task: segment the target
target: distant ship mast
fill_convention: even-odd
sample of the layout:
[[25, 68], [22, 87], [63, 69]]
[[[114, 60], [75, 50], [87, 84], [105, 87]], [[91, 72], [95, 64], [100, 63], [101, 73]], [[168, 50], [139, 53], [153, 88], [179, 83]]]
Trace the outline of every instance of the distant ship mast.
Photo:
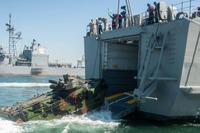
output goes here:
[[84, 68], [85, 66], [85, 57], [83, 55], [81, 60], [77, 60], [77, 68]]
[[9, 16], [9, 23], [6, 23], [7, 29], [6, 31], [10, 32], [9, 33], [9, 41], [8, 39], [9, 47], [9, 64], [12, 64], [14, 60], [15, 58], [16, 60], [17, 55], [17, 51], [16, 44], [21, 38], [22, 40], [21, 36], [21, 32], [19, 32], [15, 33], [15, 29], [11, 22], [11, 17], [12, 17], [10, 13]]

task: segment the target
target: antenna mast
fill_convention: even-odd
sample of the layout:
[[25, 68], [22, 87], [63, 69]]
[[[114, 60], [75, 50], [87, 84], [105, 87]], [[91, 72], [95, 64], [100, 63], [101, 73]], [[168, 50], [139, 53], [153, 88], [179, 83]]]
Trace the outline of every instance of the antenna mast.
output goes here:
[[120, 0], [118, 0], [117, 11], [117, 15], [119, 15], [120, 5]]
[[21, 32], [19, 32], [15, 33], [15, 29], [13, 25], [12, 27], [12, 20], [11, 22], [12, 18], [12, 16], [13, 15], [9, 14], [9, 23], [6, 23], [7, 29], [6, 31], [10, 32], [9, 33], [9, 41], [8, 39], [9, 47], [9, 64], [12, 64], [14, 59], [16, 59], [17, 55], [16, 43], [21, 39]]
[[129, 0], [126, 0], [126, 5], [128, 13], [129, 24], [132, 25], [133, 23], [133, 19], [132, 16], [133, 18], [132, 13], [131, 5]]

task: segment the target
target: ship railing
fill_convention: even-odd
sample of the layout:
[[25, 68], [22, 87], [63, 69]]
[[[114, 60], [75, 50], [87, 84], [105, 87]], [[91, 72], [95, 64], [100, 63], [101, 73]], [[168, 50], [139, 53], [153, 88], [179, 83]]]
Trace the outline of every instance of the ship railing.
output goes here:
[[175, 10], [178, 12], [183, 12], [188, 14], [188, 18], [189, 17], [191, 16], [193, 11], [194, 11], [196, 6], [195, 7], [195, 2], [198, 0], [186, 0], [188, 1], [183, 1], [179, 3], [175, 4], [173, 4], [171, 5], [172, 9], [172, 11]]
[[[178, 13], [183, 13], [184, 15], [184, 17], [192, 18], [193, 15], [194, 17], [195, 13], [197, 17], [197, 14], [200, 14], [200, 9], [198, 12], [197, 7], [197, 0], [186, 0], [188, 1], [183, 1], [179, 3], [175, 4], [170, 4], [172, 5], [167, 6], [166, 13], [164, 14], [166, 14], [166, 18], [163, 20], [158, 22], [165, 22], [172, 21], [176, 20], [176, 17]], [[136, 25], [143, 26], [141, 25], [146, 25], [150, 24], [147, 22], [150, 20], [154, 20], [153, 24], [154, 22], [155, 24], [155, 17], [154, 15], [152, 19], [151, 17], [150, 19], [149, 14], [146, 10], [145, 12], [143, 12], [137, 15], [134, 15], [133, 18], [134, 21], [133, 26], [138, 26]], [[171, 15], [172, 15], [170, 19], [168, 18], [167, 18], [168, 13], [168, 9], [171, 9]]]
[[[193, 16], [197, 16], [200, 17], [200, 10], [197, 10], [198, 4], [197, 5], [197, 0], [185, 0], [187, 1], [183, 1], [175, 4], [167, 5], [166, 5], [168, 9], [167, 8], [166, 11], [166, 17], [162, 22], [165, 22], [172, 21], [176, 20], [176, 15], [179, 13], [184, 13], [185, 16], [183, 17], [193, 18]], [[144, 12], [143, 12], [139, 14], [132, 16], [133, 23], [128, 25], [127, 27], [122, 27], [125, 28], [132, 26], [140, 26], [147, 25], [150, 23], [147, 21], [152, 20], [153, 20], [153, 23], [155, 23], [155, 16], [152, 17], [154, 18], [149, 17], [149, 13], [146, 11]], [[167, 18], [167, 13], [169, 8], [170, 10], [171, 8], [171, 15], [172, 13], [171, 19]], [[160, 22], [162, 21], [158, 21]]]
[[[197, 17], [197, 16], [200, 17], [200, 9], [198, 10], [197, 11], [198, 3], [197, 5], [197, 0], [187, 0], [180, 2], [176, 4], [166, 5], [167, 6], [165, 12], [164, 10], [164, 14], [166, 14], [164, 19], [158, 21], [159, 23], [173, 21], [177, 19], [177, 14], [179, 13], [190, 19]], [[140, 26], [149, 25], [155, 23], [156, 23], [154, 15], [153, 18], [151, 18], [149, 17], [149, 13], [146, 11], [139, 14], [132, 16], [128, 17], [127, 19], [129, 20], [127, 24], [124, 24], [124, 20], [122, 25], [123, 26], [119, 28], [117, 27], [116, 29], [112, 29], [110, 30], [115, 30], [125, 28], [136, 26]], [[92, 34], [91, 35], [87, 26], [87, 30], [86, 31], [88, 36], [98, 36], [98, 33]], [[168, 12], [169, 8], [171, 11], [171, 16], [169, 19]], [[108, 22], [108, 25], [112, 26], [112, 22], [110, 19]], [[109, 29], [105, 31], [102, 32], [104, 32], [110, 31]], [[153, 22], [148, 22], [151, 20], [153, 20]], [[180, 16], [181, 18], [181, 15]]]

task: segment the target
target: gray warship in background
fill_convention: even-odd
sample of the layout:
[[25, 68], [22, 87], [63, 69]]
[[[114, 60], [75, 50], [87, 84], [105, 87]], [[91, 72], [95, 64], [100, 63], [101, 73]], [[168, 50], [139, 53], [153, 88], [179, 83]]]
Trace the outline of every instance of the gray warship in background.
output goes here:
[[19, 32], [15, 33], [15, 29], [13, 25], [12, 27], [11, 20], [11, 14], [10, 16], [9, 23], [6, 24], [7, 28], [7, 30], [9, 33], [9, 48], [8, 52], [4, 51], [2, 46], [0, 46], [0, 76], [11, 75], [41, 75], [46, 76], [50, 75], [54, 76], [67, 74], [76, 76], [80, 76], [84, 77], [85, 72], [84, 65], [84, 58], [81, 58], [83, 59], [77, 61], [77, 66], [73, 68], [72, 64], [66, 63], [57, 63], [59, 62], [54, 63], [50, 63], [49, 60], [49, 56], [50, 55], [46, 54], [46, 49], [44, 49], [34, 38], [30, 46], [25, 46], [22, 53], [19, 56], [17, 53], [16, 43], [21, 39], [21, 32]]
[[5, 51], [4, 53], [3, 48], [0, 44], [0, 62], [3, 62], [5, 58]]
[[[90, 29], [84, 39], [85, 43], [86, 77], [86, 79], [103, 79], [108, 88], [106, 95], [110, 97], [107, 98], [107, 103], [111, 111], [119, 116], [125, 116], [131, 113], [149, 118], [161, 120], [171, 120], [194, 119], [199, 118], [200, 106], [200, 30], [200, 8], [195, 5], [195, 0], [191, 0], [168, 6], [165, 2], [161, 1], [157, 10], [159, 17], [158, 23], [155, 21], [155, 17], [151, 19], [148, 12], [132, 16], [131, 13], [130, 3], [126, 4], [126, 10], [127, 16], [123, 19], [124, 23], [121, 27], [116, 25], [114, 22], [120, 22], [121, 20], [113, 21], [113, 25], [114, 29], [103, 27], [108, 25], [104, 20], [104, 25], [101, 25], [93, 21], [88, 25]], [[120, 11], [119, 5], [117, 16], [119, 16]]]

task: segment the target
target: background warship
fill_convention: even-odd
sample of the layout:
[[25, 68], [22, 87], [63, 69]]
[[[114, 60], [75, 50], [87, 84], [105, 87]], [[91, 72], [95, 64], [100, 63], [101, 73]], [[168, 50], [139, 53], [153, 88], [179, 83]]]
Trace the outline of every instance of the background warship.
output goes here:
[[84, 76], [84, 58], [81, 58], [83, 59], [77, 61], [77, 66], [73, 67], [72, 64], [66, 63], [57, 63], [59, 62], [54, 63], [50, 63], [49, 60], [49, 56], [46, 52], [46, 48], [45, 50], [34, 38], [30, 46], [24, 46], [23, 52], [19, 55], [17, 54], [17, 50], [16, 43], [21, 39], [21, 32], [19, 32], [15, 33], [15, 29], [11, 22], [11, 14], [9, 17], [9, 23], [6, 24], [7, 28], [7, 30], [9, 33], [9, 49], [7, 53], [4, 49], [3, 51], [3, 47], [0, 47], [0, 76], [11, 75], [51, 75], [53, 76], [66, 74]]

